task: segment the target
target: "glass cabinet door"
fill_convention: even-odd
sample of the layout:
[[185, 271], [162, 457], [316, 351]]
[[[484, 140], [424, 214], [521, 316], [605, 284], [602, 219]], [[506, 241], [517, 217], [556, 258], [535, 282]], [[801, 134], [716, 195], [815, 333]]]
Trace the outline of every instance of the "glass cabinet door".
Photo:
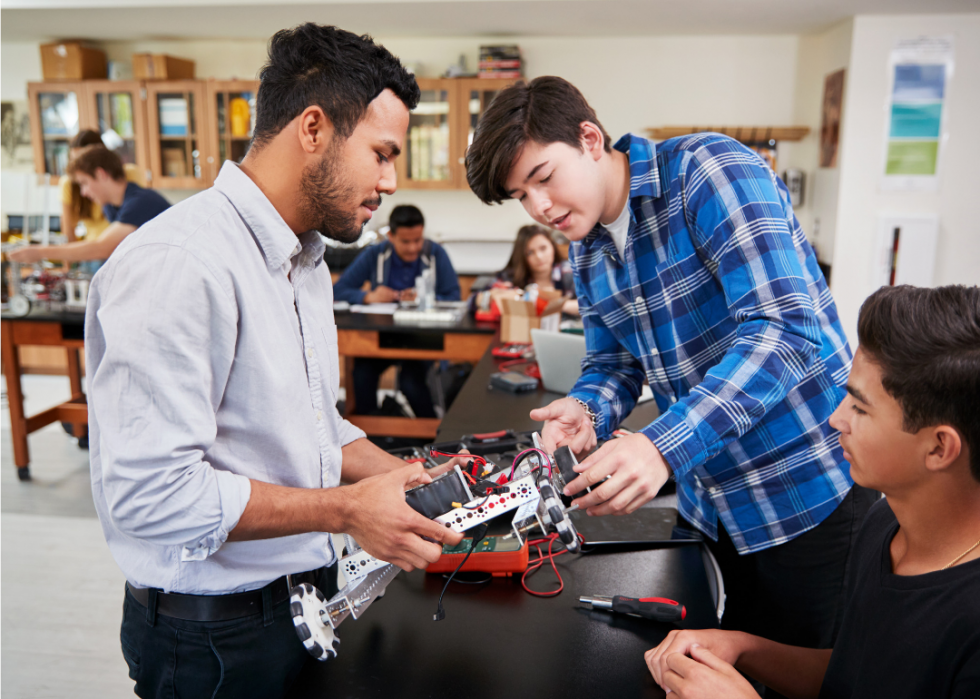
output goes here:
[[150, 152], [153, 175], [153, 186], [175, 188], [202, 188], [208, 186], [209, 181], [203, 168], [204, 149], [203, 118], [203, 91], [200, 84], [189, 82], [183, 83], [156, 83], [147, 85]]
[[32, 136], [35, 140], [35, 170], [40, 174], [59, 176], [64, 174], [69, 160], [69, 142], [78, 133], [80, 126], [80, 87], [76, 85], [41, 84], [37, 83], [29, 86], [30, 109], [32, 113]]
[[225, 161], [230, 160], [240, 164], [249, 149], [254, 130], [256, 111], [256, 102], [259, 85], [258, 81], [208, 81], [208, 99], [209, 115], [211, 122], [210, 129], [213, 141], [212, 153], [208, 160], [211, 167], [210, 178], [214, 179]]
[[452, 106], [455, 99], [455, 86], [452, 81], [417, 79], [422, 94], [419, 104], [411, 113], [402, 161], [400, 185], [410, 188], [452, 188], [454, 181], [454, 170], [451, 159], [455, 150], [452, 146], [451, 122], [454, 116]]
[[87, 111], [83, 109], [82, 118], [82, 127], [97, 130], [106, 146], [118, 154], [125, 165], [136, 165], [140, 173], [140, 185], [149, 186], [152, 181], [147, 172], [150, 166], [146, 146], [146, 116], [141, 83], [137, 81], [94, 81], [85, 82]]
[[465, 124], [459, 136], [461, 141], [459, 147], [460, 155], [457, 161], [461, 182], [465, 182], [465, 154], [472, 143], [477, 125], [484, 112], [499, 92], [518, 81], [510, 79], [468, 79], [460, 81], [461, 98], [465, 103]]

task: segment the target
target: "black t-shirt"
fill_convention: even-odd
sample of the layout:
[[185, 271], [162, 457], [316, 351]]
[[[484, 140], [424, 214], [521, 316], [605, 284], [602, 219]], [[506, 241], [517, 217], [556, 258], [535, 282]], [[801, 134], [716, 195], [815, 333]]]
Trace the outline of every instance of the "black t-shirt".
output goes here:
[[107, 221], [111, 223], [118, 222], [132, 225], [138, 228], [167, 209], [171, 205], [159, 193], [151, 189], [143, 188], [129, 181], [126, 188], [122, 204], [118, 207], [109, 204], [103, 205], [103, 212]]
[[980, 695], [980, 558], [945, 570], [914, 576], [900, 576], [892, 573], [889, 547], [899, 525], [887, 502], [882, 499], [871, 508], [856, 542], [849, 576], [847, 608], [820, 693], [820, 699], [839, 699], [847, 697], [928, 698], [977, 699]]

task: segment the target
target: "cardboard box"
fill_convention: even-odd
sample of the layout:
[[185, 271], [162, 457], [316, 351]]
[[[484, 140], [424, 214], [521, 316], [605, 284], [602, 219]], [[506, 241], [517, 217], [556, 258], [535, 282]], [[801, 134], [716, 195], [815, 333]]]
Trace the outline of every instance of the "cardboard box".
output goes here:
[[43, 79], [48, 80], [64, 80], [107, 79], [107, 65], [106, 54], [101, 50], [83, 46], [78, 42], [64, 42], [53, 44], [40, 45]]
[[155, 80], [175, 80], [194, 79], [195, 73], [195, 61], [178, 58], [164, 54], [134, 54], [132, 58], [133, 73], [134, 79]]
[[163, 175], [167, 177], [187, 177], [187, 172], [185, 152], [181, 149], [177, 148], [163, 148], [161, 152]]
[[494, 297], [502, 312], [500, 336], [502, 342], [532, 343], [530, 332], [532, 328], [541, 328], [544, 323], [553, 319], [548, 316], [554, 316], [554, 330], [558, 331], [557, 322], [560, 317], [553, 315], [560, 312], [565, 299], [559, 291], [539, 291], [539, 299], [544, 299], [545, 303], [539, 314], [537, 310], [538, 303], [515, 299], [513, 290], [500, 290], [504, 293]]

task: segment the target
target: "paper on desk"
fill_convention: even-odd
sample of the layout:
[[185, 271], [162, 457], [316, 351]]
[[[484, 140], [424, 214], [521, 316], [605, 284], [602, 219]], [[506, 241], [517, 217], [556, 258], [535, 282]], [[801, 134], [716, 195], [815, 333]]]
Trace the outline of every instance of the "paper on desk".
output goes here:
[[355, 313], [393, 315], [398, 307], [398, 303], [378, 303], [374, 304], [355, 304], [350, 307], [350, 312]]

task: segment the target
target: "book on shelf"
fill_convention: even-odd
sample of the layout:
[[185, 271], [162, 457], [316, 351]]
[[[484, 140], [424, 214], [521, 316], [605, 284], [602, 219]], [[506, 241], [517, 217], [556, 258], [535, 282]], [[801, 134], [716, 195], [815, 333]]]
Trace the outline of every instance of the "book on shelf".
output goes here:
[[505, 70], [519, 70], [522, 66], [522, 59], [516, 59], [494, 60], [489, 59], [485, 60], [480, 60], [478, 66], [481, 71], [484, 70], [500, 69]]
[[409, 176], [412, 180], [421, 181], [444, 181], [449, 179], [449, 126], [447, 121], [438, 125], [424, 124], [412, 126], [409, 132], [410, 151], [409, 156]]
[[521, 58], [520, 46], [516, 45], [486, 45], [480, 47], [480, 60], [496, 60], [519, 59]]
[[480, 71], [478, 75], [479, 79], [514, 79], [523, 77], [523, 72], [519, 70], [514, 70], [510, 71]]

